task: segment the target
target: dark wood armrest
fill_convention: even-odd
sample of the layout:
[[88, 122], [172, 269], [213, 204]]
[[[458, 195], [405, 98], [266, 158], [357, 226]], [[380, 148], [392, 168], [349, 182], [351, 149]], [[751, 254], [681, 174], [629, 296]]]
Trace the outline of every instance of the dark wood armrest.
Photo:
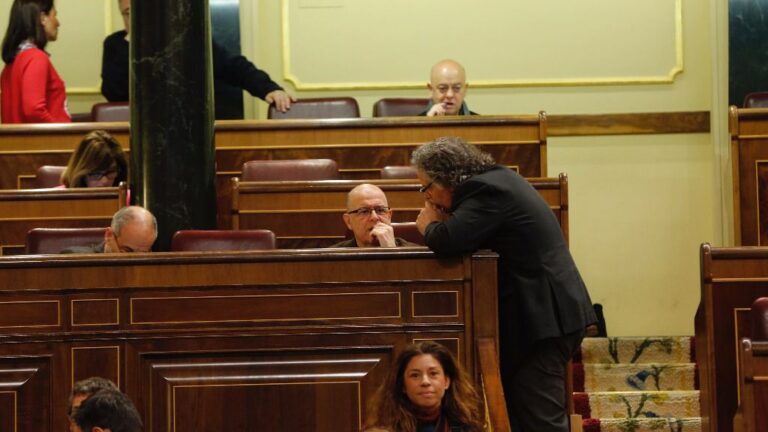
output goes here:
[[478, 360], [481, 377], [483, 395], [492, 432], [511, 432], [511, 428], [506, 406], [501, 380], [499, 363], [494, 340], [490, 338], [477, 338]]

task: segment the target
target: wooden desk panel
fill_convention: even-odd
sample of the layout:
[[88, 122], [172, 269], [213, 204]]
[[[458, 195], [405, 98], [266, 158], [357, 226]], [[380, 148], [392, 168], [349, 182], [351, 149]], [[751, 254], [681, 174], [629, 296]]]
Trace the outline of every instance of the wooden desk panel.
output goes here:
[[738, 368], [741, 339], [751, 337], [750, 308], [756, 298], [768, 296], [768, 248], [715, 248], [705, 243], [701, 249], [701, 301], [695, 317], [696, 355], [699, 369], [703, 431], [714, 432], [728, 432], [733, 430], [733, 421], [739, 401]]
[[[232, 229], [268, 229], [275, 232], [279, 248], [303, 247], [326, 247], [344, 239], [348, 233], [341, 217], [346, 210], [346, 196], [350, 190], [361, 183], [370, 182], [361, 180], [284, 182], [242, 182], [232, 179], [233, 199], [231, 206], [232, 218]], [[410, 180], [374, 180], [373, 183], [382, 188], [393, 211], [393, 222], [413, 222], [424, 204], [424, 196], [419, 191], [420, 185]], [[568, 210], [567, 175], [561, 174], [559, 178], [536, 178], [528, 179], [550, 206], [557, 217], [567, 240], [568, 236]]]
[[[476, 340], [497, 341], [496, 254], [480, 252], [470, 257], [439, 260], [425, 248], [407, 248], [394, 251], [310, 250], [225, 253], [176, 253], [10, 257], [0, 258], [0, 306], [22, 304], [37, 311], [35, 321], [23, 314], [7, 317], [0, 331], [0, 423], [15, 418], [21, 430], [49, 432], [66, 428], [66, 399], [73, 382], [96, 373], [114, 380], [135, 401], [148, 430], [245, 431], [269, 429], [327, 431], [358, 430], [365, 420], [365, 404], [382, 380], [396, 349], [416, 340], [435, 339], [452, 348], [476, 382], [498, 380], [498, 370], [482, 372], [476, 362]], [[95, 319], [83, 320], [84, 305], [98, 306]], [[489, 400], [504, 400], [495, 394]]]
[[731, 141], [735, 231], [737, 245], [768, 245], [768, 109], [745, 109], [730, 107], [729, 126]]
[[[259, 159], [285, 159], [328, 158], [336, 160], [343, 179], [379, 178], [379, 169], [387, 165], [409, 165], [411, 152], [419, 145], [441, 136], [452, 135], [461, 136], [492, 154], [499, 163], [512, 167], [526, 177], [543, 177], [547, 175], [546, 140], [546, 115], [541, 114], [526, 116], [477, 116], [454, 118], [429, 118], [423, 117], [401, 118], [303, 120], [257, 121], [218, 121], [215, 130], [217, 177], [218, 226], [223, 229], [231, 225], [229, 209], [231, 200], [229, 181], [232, 177], [239, 176], [244, 162]], [[85, 134], [94, 129], [107, 129], [129, 151], [128, 123], [83, 123], [49, 125], [0, 125], [0, 189], [19, 189], [31, 187], [37, 167], [44, 165], [65, 165], [71, 153]]]
[[739, 375], [740, 399], [741, 403], [739, 407], [736, 422], [741, 425], [743, 432], [758, 432], [768, 430], [768, 341], [753, 341], [746, 338], [742, 340], [740, 354]]
[[41, 227], [53, 228], [104, 227], [109, 226], [112, 216], [125, 202], [127, 187], [123, 185], [119, 188], [44, 189], [36, 190], [0, 190], [0, 255], [10, 255], [23, 253], [26, 235], [30, 229]]

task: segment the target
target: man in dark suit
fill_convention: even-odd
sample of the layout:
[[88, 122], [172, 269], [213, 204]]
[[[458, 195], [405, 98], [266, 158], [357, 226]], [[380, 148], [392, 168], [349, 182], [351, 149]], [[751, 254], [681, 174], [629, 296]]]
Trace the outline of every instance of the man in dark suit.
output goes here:
[[106, 228], [104, 241], [98, 245], [88, 246], [75, 246], [64, 249], [61, 253], [67, 254], [78, 253], [117, 253], [150, 252], [157, 236], [157, 225], [156, 218], [147, 210], [138, 206], [126, 206], [117, 211], [113, 216], [110, 227]]
[[[286, 92], [283, 88], [273, 81], [267, 73], [259, 69], [244, 56], [232, 54], [227, 48], [219, 44], [214, 40], [212, 44], [213, 69], [214, 79], [242, 89], [276, 107], [279, 111], [284, 112], [290, 109], [291, 103], [295, 102], [295, 98]], [[125, 26], [125, 30], [116, 32], [108, 36], [103, 43], [102, 76], [101, 92], [109, 102], [126, 102], [129, 98], [129, 49], [130, 27], [130, 0], [118, 0], [118, 4]], [[217, 109], [217, 114], [224, 109]]]
[[528, 182], [512, 170], [495, 164], [492, 157], [459, 138], [445, 137], [419, 147], [412, 155], [412, 163], [417, 169], [426, 202], [416, 221], [418, 229], [424, 234], [426, 245], [438, 254], [457, 255], [473, 252], [478, 249], [490, 249], [498, 253], [499, 316], [502, 378], [513, 430], [541, 432], [569, 430], [565, 386], [566, 364], [583, 338], [585, 327], [597, 321], [587, 290], [568, 249], [558, 221], [548, 205]]

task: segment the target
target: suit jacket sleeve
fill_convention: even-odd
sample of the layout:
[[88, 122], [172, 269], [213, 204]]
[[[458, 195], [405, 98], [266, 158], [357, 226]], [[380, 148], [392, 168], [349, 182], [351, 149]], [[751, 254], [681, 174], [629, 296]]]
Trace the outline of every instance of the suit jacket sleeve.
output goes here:
[[428, 247], [435, 252], [442, 255], [459, 255], [472, 252], [483, 247], [505, 221], [505, 211], [500, 205], [503, 199], [493, 187], [485, 184], [477, 184], [477, 188], [457, 205], [449, 218], [443, 222], [432, 222], [425, 230], [425, 242]]
[[216, 79], [220, 79], [231, 85], [242, 88], [247, 91], [252, 95], [259, 98], [264, 99], [267, 94], [275, 90], [282, 90], [282, 87], [275, 83], [266, 72], [260, 70], [251, 62], [242, 55], [234, 55], [214, 41], [212, 45], [213, 47], [213, 53], [214, 75]]
[[107, 100], [111, 102], [125, 102], [129, 100], [129, 69], [127, 48], [128, 42], [124, 40], [125, 36], [124, 32], [119, 32], [106, 38], [103, 44], [102, 69], [101, 74], [102, 82], [101, 89], [102, 93]]

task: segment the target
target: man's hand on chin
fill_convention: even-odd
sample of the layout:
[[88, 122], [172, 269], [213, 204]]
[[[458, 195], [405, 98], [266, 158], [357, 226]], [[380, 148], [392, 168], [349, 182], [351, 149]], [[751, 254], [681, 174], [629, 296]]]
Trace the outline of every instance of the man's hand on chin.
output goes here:
[[374, 239], [374, 243], [378, 242], [379, 246], [384, 247], [396, 247], [396, 243], [394, 235], [393, 228], [389, 225], [382, 222], [378, 222], [371, 231], [371, 235]]

